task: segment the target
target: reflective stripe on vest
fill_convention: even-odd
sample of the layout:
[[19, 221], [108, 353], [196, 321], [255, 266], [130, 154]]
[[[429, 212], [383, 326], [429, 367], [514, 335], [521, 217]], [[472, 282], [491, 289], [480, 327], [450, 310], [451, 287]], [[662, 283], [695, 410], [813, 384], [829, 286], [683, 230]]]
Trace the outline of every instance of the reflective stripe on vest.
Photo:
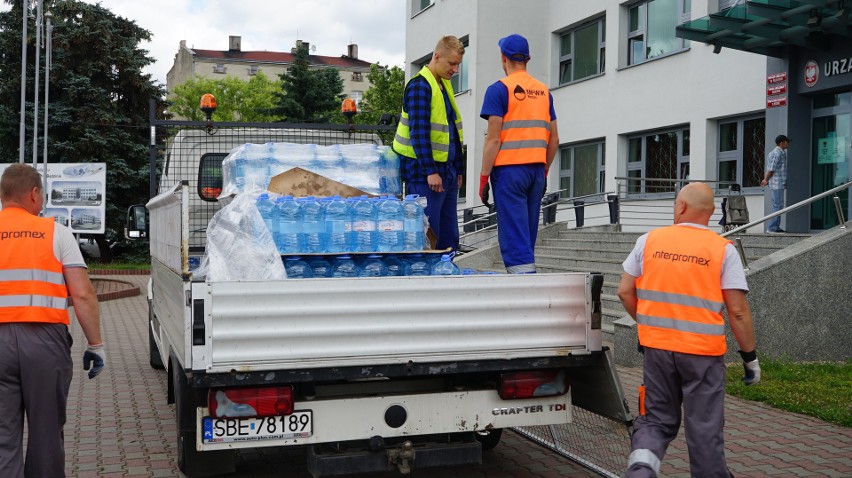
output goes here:
[[724, 303], [721, 288], [721, 274], [727, 241], [711, 230], [685, 226], [671, 226], [653, 231], [648, 235], [644, 251], [642, 276], [636, 281], [638, 303], [636, 316], [640, 342], [643, 346], [683, 353], [714, 356], [723, 355], [726, 350], [724, 320], [721, 313]]
[[[424, 66], [412, 80], [418, 76], [425, 78], [431, 87], [430, 134], [431, 147], [434, 161], [445, 162], [449, 159], [450, 139], [450, 129], [448, 117], [442, 91], [428, 67]], [[412, 158], [417, 157], [414, 149], [410, 141], [410, 125], [408, 113], [403, 109], [393, 142], [393, 150], [401, 155]], [[451, 84], [448, 80], [440, 79], [456, 116], [455, 125], [460, 142], [464, 143], [463, 124], [460, 113], [454, 99], [454, 94]]]
[[67, 304], [68, 293], [62, 268], [62, 264], [54, 255], [53, 240], [55, 224], [52, 219], [34, 216], [19, 208], [11, 207], [0, 211], [0, 240], [2, 244], [0, 248], [0, 322], [12, 322], [69, 323]]
[[508, 110], [503, 119], [501, 134], [501, 146], [494, 163], [495, 166], [518, 164], [546, 163], [546, 152], [550, 135], [550, 95], [547, 87], [524, 71], [519, 71], [501, 80], [508, 90]]

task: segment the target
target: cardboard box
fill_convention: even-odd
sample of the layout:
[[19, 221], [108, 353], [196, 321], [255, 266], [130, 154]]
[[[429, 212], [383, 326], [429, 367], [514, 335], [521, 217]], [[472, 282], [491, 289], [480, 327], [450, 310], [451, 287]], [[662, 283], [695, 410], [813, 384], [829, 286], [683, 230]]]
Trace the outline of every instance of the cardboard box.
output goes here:
[[272, 178], [268, 187], [268, 191], [283, 195], [291, 195], [295, 197], [304, 197], [308, 196], [321, 197], [328, 197], [338, 195], [345, 198], [366, 195], [372, 197], [376, 196], [358, 189], [301, 168], [296, 167]]

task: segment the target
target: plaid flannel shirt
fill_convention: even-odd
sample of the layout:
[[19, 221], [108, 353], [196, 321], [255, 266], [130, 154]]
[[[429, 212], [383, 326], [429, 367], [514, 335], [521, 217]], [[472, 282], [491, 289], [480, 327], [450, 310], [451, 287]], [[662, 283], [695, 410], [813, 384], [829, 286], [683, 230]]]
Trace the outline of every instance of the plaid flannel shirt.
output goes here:
[[461, 146], [455, 126], [455, 112], [447, 100], [448, 121], [451, 126], [450, 138], [451, 146], [447, 163], [435, 162], [433, 158], [431, 144], [431, 108], [432, 90], [427, 80], [420, 75], [412, 79], [406, 87], [403, 100], [403, 109], [409, 115], [410, 135], [411, 143], [417, 158], [401, 157], [400, 172], [403, 181], [426, 181], [427, 176], [437, 172], [443, 176], [448, 164], [452, 166], [457, 173], [462, 171], [462, 161]]
[[786, 187], [787, 170], [786, 163], [787, 155], [786, 151], [776, 146], [770, 153], [767, 160], [767, 171], [772, 171], [773, 175], [769, 178], [768, 185], [770, 189], [785, 189]]

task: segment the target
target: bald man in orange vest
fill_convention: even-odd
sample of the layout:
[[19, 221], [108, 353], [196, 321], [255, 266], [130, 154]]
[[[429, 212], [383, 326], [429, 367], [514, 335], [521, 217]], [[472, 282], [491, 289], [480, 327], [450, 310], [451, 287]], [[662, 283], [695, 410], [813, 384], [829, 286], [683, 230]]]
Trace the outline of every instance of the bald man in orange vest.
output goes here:
[[[72, 377], [70, 321], [67, 298], [72, 297], [75, 314], [88, 343], [83, 355], [83, 365], [90, 379], [98, 375], [104, 367], [106, 357], [101, 337], [98, 301], [77, 243], [70, 229], [49, 218], [37, 217], [45, 201], [39, 172], [27, 165], [15, 163], [6, 169], [0, 178], [0, 197], [3, 207], [0, 211], [0, 431], [0, 477], [65, 477], [63, 428], [66, 421], [66, 404]], [[25, 460], [22, 445], [25, 414], [27, 422], [28, 436]]]
[[677, 194], [674, 211], [674, 225], [658, 229], [640, 237], [631, 253], [623, 264], [624, 272], [617, 292], [626, 310], [637, 322], [639, 340], [644, 356], [644, 383], [640, 390], [640, 414], [635, 422], [627, 473], [628, 478], [657, 476], [668, 444], [676, 437], [680, 426], [682, 408], [692, 476], [709, 477], [731, 477], [726, 465], [723, 438], [725, 383], [724, 355], [726, 351], [725, 324], [722, 311], [725, 307], [744, 362], [746, 385], [753, 385], [760, 381], [760, 369], [755, 350], [755, 337], [751, 313], [746, 296], [748, 288], [739, 255], [731, 243], [706, 227], [715, 208], [712, 190], [704, 183], [690, 183]]

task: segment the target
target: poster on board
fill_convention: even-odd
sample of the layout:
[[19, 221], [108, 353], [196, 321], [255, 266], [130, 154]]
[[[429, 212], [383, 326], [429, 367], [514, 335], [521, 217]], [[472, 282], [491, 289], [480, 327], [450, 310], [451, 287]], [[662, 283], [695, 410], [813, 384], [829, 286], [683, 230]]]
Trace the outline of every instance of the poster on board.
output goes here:
[[[47, 165], [47, 196], [43, 216], [53, 218], [58, 223], [68, 226], [74, 233], [101, 234], [105, 233], [105, 197], [106, 163], [60, 163]], [[11, 164], [0, 164], [0, 175]], [[44, 165], [36, 165], [43, 178]]]

